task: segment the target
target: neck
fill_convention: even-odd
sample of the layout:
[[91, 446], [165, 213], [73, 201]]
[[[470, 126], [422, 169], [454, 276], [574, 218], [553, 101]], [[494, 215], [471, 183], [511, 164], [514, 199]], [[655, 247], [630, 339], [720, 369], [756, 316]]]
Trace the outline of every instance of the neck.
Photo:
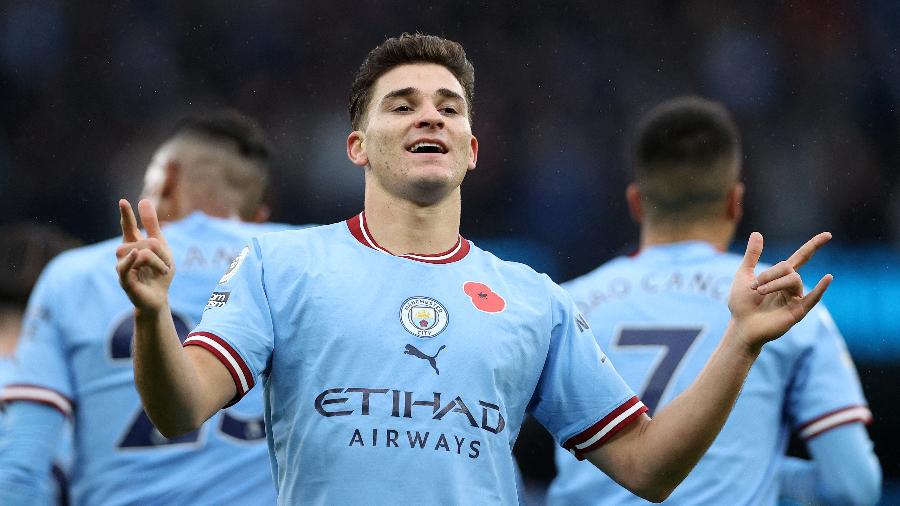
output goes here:
[[183, 196], [178, 201], [187, 205], [174, 205], [174, 203], [162, 199], [158, 205], [158, 213], [161, 221], [173, 222], [178, 221], [197, 211], [199, 211], [211, 217], [230, 219], [236, 219], [240, 216], [238, 212], [227, 205], [221, 203], [214, 199], [200, 199]]
[[642, 249], [652, 246], [689, 241], [701, 241], [709, 243], [721, 251], [726, 251], [733, 237], [735, 226], [732, 222], [718, 221], [720, 222], [698, 222], [687, 224], [656, 224], [644, 223], [641, 228], [641, 234], [640, 245]]
[[366, 220], [370, 232], [377, 243], [395, 255], [412, 254], [438, 254], [450, 249], [458, 242], [461, 210], [461, 195], [458, 187], [441, 201], [427, 205], [421, 205], [407, 200], [389, 197], [383, 192], [377, 190], [376, 185], [367, 184], [364, 205]]
[[12, 355], [21, 330], [22, 320], [22, 310], [18, 308], [0, 306], [0, 356], [7, 356]]

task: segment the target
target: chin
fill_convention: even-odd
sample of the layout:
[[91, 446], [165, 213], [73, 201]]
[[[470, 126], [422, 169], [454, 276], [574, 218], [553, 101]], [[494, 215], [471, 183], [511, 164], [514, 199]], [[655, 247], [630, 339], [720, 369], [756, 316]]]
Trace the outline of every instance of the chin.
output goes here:
[[451, 178], [447, 177], [430, 177], [417, 179], [409, 185], [411, 200], [423, 205], [433, 204], [439, 202], [454, 190], [459, 187], [459, 183]]

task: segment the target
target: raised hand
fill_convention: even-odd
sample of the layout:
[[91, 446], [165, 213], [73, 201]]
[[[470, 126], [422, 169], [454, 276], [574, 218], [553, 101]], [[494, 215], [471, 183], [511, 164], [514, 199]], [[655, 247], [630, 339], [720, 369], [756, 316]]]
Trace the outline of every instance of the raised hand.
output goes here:
[[730, 291], [728, 303], [739, 338], [743, 339], [751, 350], [757, 351], [767, 342], [777, 339], [803, 318], [820, 300], [833, 278], [831, 274], [826, 274], [808, 294], [804, 295], [802, 280], [797, 270], [813, 256], [815, 252], [831, 239], [831, 234], [827, 232], [820, 233], [808, 241], [786, 260], [778, 263], [756, 276], [754, 271], [763, 249], [763, 236], [755, 231], [750, 236], [744, 258], [737, 272]]
[[121, 286], [137, 309], [158, 311], [167, 306], [168, 289], [174, 275], [175, 269], [171, 251], [166, 242], [161, 230], [155, 209], [148, 200], [141, 200], [138, 205], [141, 220], [147, 234], [146, 239], [140, 232], [130, 203], [123, 198], [119, 203], [123, 242], [116, 250], [118, 275]]

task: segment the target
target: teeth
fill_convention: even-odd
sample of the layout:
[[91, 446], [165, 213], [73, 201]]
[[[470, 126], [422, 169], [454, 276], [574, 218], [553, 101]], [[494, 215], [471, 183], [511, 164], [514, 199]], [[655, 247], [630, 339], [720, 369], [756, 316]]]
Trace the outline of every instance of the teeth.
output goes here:
[[413, 152], [417, 152], [421, 149], [430, 148], [434, 148], [438, 152], [443, 153], [445, 152], [444, 148], [440, 145], [435, 143], [427, 142], [419, 142], [410, 147], [409, 151]]

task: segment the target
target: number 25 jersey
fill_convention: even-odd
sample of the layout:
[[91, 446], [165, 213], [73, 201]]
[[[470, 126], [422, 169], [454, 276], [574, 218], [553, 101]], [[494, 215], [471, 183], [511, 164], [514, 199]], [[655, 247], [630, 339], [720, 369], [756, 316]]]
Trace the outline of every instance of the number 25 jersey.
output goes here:
[[[156, 430], [143, 410], [135, 387], [132, 362], [133, 307], [120, 287], [115, 268], [115, 250], [122, 240], [114, 239], [66, 252], [53, 260], [43, 272], [30, 299], [24, 327], [16, 355], [18, 366], [2, 394], [5, 402], [27, 401], [48, 403], [73, 419], [74, 459], [70, 476], [73, 503], [92, 505], [145, 504], [154, 505], [275, 504], [275, 490], [269, 469], [260, 395], [252, 395], [235, 407], [213, 416], [198, 430], [168, 441]], [[209, 217], [198, 212], [178, 221], [165, 224], [163, 230], [178, 268], [168, 295], [175, 325], [182, 340], [199, 319], [205, 306], [217, 304], [210, 292], [241, 247], [254, 235], [288, 227], [274, 224], [259, 225]]]

